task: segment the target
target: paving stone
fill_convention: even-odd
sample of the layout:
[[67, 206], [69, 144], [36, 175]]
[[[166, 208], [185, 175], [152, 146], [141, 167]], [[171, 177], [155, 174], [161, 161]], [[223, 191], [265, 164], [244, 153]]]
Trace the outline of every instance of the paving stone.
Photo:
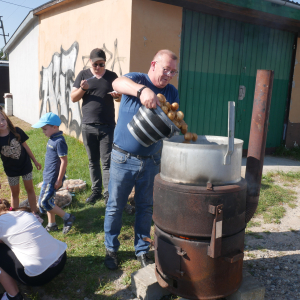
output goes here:
[[149, 300], [158, 300], [162, 298], [163, 296], [168, 295], [171, 293], [165, 289], [163, 289], [158, 283], [155, 274], [155, 264], [151, 264], [131, 274], [131, 280], [132, 292], [136, 295], [138, 299]]

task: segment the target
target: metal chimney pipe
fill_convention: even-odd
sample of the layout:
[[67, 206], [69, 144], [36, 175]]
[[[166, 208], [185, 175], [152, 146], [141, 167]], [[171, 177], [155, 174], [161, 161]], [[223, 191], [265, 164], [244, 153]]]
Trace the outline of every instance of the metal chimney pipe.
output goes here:
[[252, 117], [249, 141], [245, 178], [247, 182], [246, 216], [246, 223], [248, 223], [253, 216], [257, 208], [259, 199], [264, 158], [266, 143], [270, 108], [271, 102], [273, 83], [274, 75], [274, 71], [268, 70], [257, 70], [256, 82]]

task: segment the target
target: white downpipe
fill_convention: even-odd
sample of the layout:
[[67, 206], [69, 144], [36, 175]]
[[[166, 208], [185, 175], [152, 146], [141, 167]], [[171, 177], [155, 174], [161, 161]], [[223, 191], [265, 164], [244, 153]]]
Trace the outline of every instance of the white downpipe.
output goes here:
[[266, 1], [274, 3], [280, 5], [290, 7], [296, 9], [300, 10], [298, 9], [300, 9], [300, 5], [292, 3], [288, 1], [284, 0], [264, 0]]

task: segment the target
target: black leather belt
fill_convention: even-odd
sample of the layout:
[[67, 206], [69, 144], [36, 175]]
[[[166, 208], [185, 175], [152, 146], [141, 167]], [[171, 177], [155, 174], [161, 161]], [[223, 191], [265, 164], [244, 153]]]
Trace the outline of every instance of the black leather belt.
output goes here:
[[124, 154], [129, 155], [133, 157], [135, 157], [139, 159], [146, 159], [154, 157], [152, 156], [143, 156], [130, 153], [120, 148], [114, 144], [113, 144], [112, 148], [117, 151]]
[[102, 125], [106, 125], [106, 123], [88, 123], [88, 125], [92, 125], [97, 126]]

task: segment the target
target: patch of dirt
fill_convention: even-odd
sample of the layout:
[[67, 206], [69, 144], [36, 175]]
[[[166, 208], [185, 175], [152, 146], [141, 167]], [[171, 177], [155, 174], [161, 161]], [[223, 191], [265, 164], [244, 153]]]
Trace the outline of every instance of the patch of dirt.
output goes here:
[[296, 193], [295, 208], [292, 208], [287, 205], [284, 206], [286, 210], [285, 216], [281, 220], [281, 224], [268, 224], [264, 222], [262, 217], [254, 217], [251, 221], [262, 224], [259, 226], [254, 226], [246, 229], [251, 230], [252, 234], [247, 234], [245, 240], [245, 253], [244, 264], [253, 276], [257, 278], [265, 287], [266, 291], [265, 296], [265, 300], [273, 300], [277, 299], [284, 300], [300, 299], [300, 185], [287, 186], [280, 182], [273, 182], [287, 189], [293, 189]]
[[14, 116], [10, 116], [9, 118], [15, 127], [19, 127], [20, 128], [24, 131], [27, 131], [33, 129], [30, 124]]

